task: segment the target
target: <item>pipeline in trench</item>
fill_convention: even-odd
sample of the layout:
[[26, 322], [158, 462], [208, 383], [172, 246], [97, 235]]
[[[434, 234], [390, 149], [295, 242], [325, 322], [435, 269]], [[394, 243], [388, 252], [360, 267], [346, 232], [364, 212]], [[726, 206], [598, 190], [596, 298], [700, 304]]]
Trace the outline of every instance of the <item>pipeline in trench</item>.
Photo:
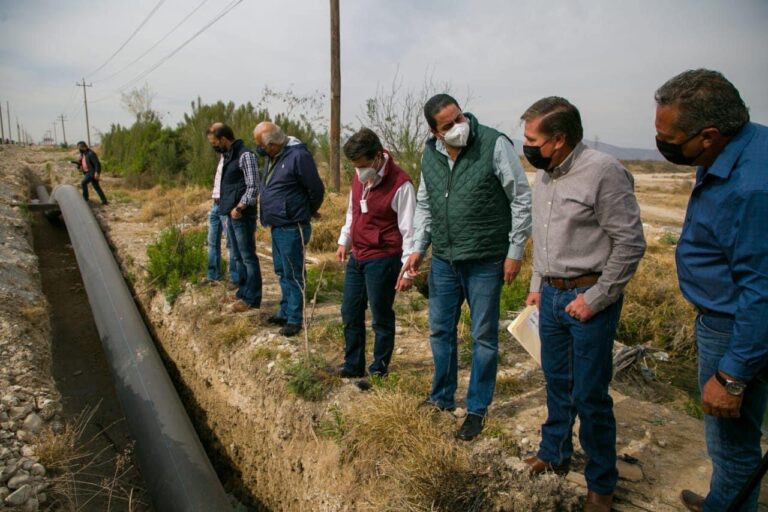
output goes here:
[[[215, 433], [205, 428], [205, 414], [196, 406], [194, 398], [183, 386], [178, 395], [163, 365], [149, 332], [92, 213], [73, 187], [63, 186], [54, 191], [53, 199], [59, 203], [69, 230], [47, 223], [39, 215], [34, 224], [35, 249], [39, 256], [44, 289], [53, 310], [53, 346], [54, 374], [64, 399], [65, 414], [70, 417], [89, 407], [92, 411], [91, 428], [96, 429], [93, 435], [107, 446], [97, 450], [117, 460], [131, 449], [135, 438], [135, 456], [142, 474], [135, 470], [127, 471], [123, 486], [146, 490], [141, 502], [154, 504], [154, 510], [231, 510], [237, 502], [227, 497], [179, 398], [180, 393], [196, 420], [217, 469], [244, 502], [259, 510], [265, 507], [239, 485], [238, 471], [220, 457]], [[170, 371], [177, 386], [181, 382], [172, 364]], [[244, 505], [238, 504], [238, 510], [248, 510]]]

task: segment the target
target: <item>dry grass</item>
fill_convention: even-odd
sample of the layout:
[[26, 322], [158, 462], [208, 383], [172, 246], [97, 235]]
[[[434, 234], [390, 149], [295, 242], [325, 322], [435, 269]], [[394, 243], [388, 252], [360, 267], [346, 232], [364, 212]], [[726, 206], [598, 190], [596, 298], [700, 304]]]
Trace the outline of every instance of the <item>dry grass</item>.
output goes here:
[[338, 246], [337, 243], [341, 228], [344, 224], [348, 200], [348, 192], [342, 193], [335, 193], [331, 192], [326, 195], [324, 202], [320, 210], [320, 218], [312, 221], [312, 233], [310, 241], [308, 245], [309, 250], [313, 252], [335, 252]]
[[211, 339], [212, 344], [217, 351], [227, 349], [239, 342], [243, 341], [249, 336], [253, 334], [255, 330], [252, 317], [246, 316], [238, 316], [226, 322], [219, 324], [220, 326], [214, 333]]
[[199, 186], [181, 187], [168, 187], [156, 186], [149, 190], [141, 192], [141, 209], [135, 220], [139, 222], [151, 222], [160, 217], [168, 219], [173, 223], [185, 222], [189, 223], [202, 222], [210, 209], [210, 191]]

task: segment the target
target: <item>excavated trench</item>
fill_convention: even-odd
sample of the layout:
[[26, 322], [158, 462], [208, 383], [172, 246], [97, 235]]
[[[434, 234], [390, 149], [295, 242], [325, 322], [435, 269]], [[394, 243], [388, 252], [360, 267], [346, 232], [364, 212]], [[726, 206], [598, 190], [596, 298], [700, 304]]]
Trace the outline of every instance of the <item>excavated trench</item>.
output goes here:
[[86, 455], [83, 462], [89, 465], [88, 470], [78, 473], [77, 483], [72, 486], [73, 497], [79, 504], [88, 502], [86, 510], [106, 510], [109, 505], [114, 510], [129, 510], [122, 492], [113, 494], [112, 505], [107, 493], [93, 491], [101, 488], [101, 482], [110, 481], [118, 474], [117, 484], [128, 492], [132, 489], [133, 511], [153, 510], [144, 491], [146, 486], [136, 465], [132, 464], [124, 469], [116, 466], [133, 451], [133, 441], [117, 398], [109, 366], [105, 358], [67, 230], [61, 222], [51, 223], [40, 213], [34, 215], [32, 226], [35, 252], [38, 258], [43, 290], [51, 309], [51, 344], [53, 377], [62, 396], [63, 416], [72, 422], [82, 415], [88, 417], [80, 440]]

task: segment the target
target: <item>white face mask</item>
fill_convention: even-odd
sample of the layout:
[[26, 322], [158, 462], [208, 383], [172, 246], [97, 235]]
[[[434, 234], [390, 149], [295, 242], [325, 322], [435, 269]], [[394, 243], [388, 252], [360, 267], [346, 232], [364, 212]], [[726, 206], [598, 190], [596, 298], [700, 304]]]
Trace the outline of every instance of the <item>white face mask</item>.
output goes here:
[[366, 167], [364, 168], [356, 168], [357, 173], [360, 181], [363, 183], [369, 182], [369, 181], [373, 180], [378, 171], [378, 170], [372, 167]]
[[445, 143], [453, 147], [465, 147], [467, 143], [470, 133], [470, 126], [468, 122], [464, 122], [460, 123], [456, 123], [444, 136]]

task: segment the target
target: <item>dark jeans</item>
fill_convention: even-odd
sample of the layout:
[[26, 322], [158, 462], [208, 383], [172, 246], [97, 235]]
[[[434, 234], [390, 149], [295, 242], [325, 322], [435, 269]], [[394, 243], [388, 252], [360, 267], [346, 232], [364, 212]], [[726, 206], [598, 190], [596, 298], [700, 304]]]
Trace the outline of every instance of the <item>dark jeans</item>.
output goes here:
[[[762, 455], [760, 442], [761, 436], [761, 425], [768, 397], [768, 386], [760, 379], [755, 379], [747, 385], [744, 395], [739, 418], [724, 418], [704, 415], [705, 438], [713, 469], [709, 493], [706, 498], [704, 508], [706, 512], [724, 511], [760, 463]], [[699, 357], [698, 370], [698, 381], [701, 389], [717, 370], [720, 360], [726, 353], [730, 344], [733, 327], [733, 319], [702, 315], [698, 315], [695, 326]], [[743, 507], [739, 508], [740, 512], [756, 512], [760, 486], [758, 485]]]
[[81, 185], [83, 197], [86, 202], [89, 200], [88, 184], [91, 184], [98, 195], [100, 199], [102, 204], [107, 204], [107, 199], [105, 195], [100, 186], [99, 180], [96, 180], [93, 172], [87, 172], [81, 182]]
[[430, 341], [433, 356], [434, 372], [430, 400], [440, 406], [447, 408], [454, 407], [458, 373], [457, 328], [463, 302], [467, 300], [470, 307], [472, 346], [472, 365], [466, 401], [467, 412], [484, 416], [492, 400], [495, 387], [498, 358], [498, 333], [500, 298], [503, 275], [503, 257], [488, 259], [463, 261], [451, 263], [433, 256], [429, 278], [429, 307]]
[[[218, 204], [213, 203], [209, 213], [207, 242], [208, 246], [208, 264], [207, 277], [213, 280], [217, 280], [221, 278], [221, 240], [223, 232], [227, 228], [229, 216], [218, 214]], [[231, 237], [227, 236], [227, 246], [230, 247], [229, 254], [229, 270], [231, 283], [239, 284], [239, 280], [237, 272], [237, 261], [235, 257], [235, 253], [231, 248]]]
[[612, 349], [623, 302], [623, 297], [584, 323], [575, 319], [565, 312], [566, 306], [589, 287], [563, 291], [545, 284], [541, 294], [539, 326], [542, 367], [546, 381], [548, 418], [542, 426], [542, 437], [538, 457], [544, 461], [560, 465], [573, 455], [572, 430], [577, 413], [580, 420], [579, 439], [587, 457], [585, 476], [589, 489], [602, 495], [614, 492], [618, 475], [616, 467], [616, 429], [612, 400], [607, 391], [612, 377]]
[[239, 287], [235, 296], [252, 307], [259, 308], [262, 300], [262, 280], [259, 261], [255, 249], [256, 213], [242, 215], [239, 219], [229, 218], [228, 231], [231, 245], [230, 249], [234, 254], [237, 265], [237, 272], [239, 280]]
[[311, 234], [311, 226], [307, 224], [301, 226], [301, 233], [298, 225], [279, 227], [274, 227], [271, 232], [274, 269], [279, 278], [279, 282], [282, 293], [279, 310], [276, 316], [286, 319], [288, 324], [303, 325], [303, 294], [305, 269], [304, 268], [304, 248], [309, 242]]
[[367, 304], [371, 304], [372, 326], [375, 336], [373, 362], [367, 370], [371, 373], [387, 374], [394, 346], [395, 330], [395, 314], [393, 308], [395, 296], [395, 288], [401, 267], [401, 255], [373, 259], [360, 262], [350, 255], [346, 270], [341, 311], [345, 338], [345, 369], [353, 373], [364, 374], [365, 364], [365, 312]]

